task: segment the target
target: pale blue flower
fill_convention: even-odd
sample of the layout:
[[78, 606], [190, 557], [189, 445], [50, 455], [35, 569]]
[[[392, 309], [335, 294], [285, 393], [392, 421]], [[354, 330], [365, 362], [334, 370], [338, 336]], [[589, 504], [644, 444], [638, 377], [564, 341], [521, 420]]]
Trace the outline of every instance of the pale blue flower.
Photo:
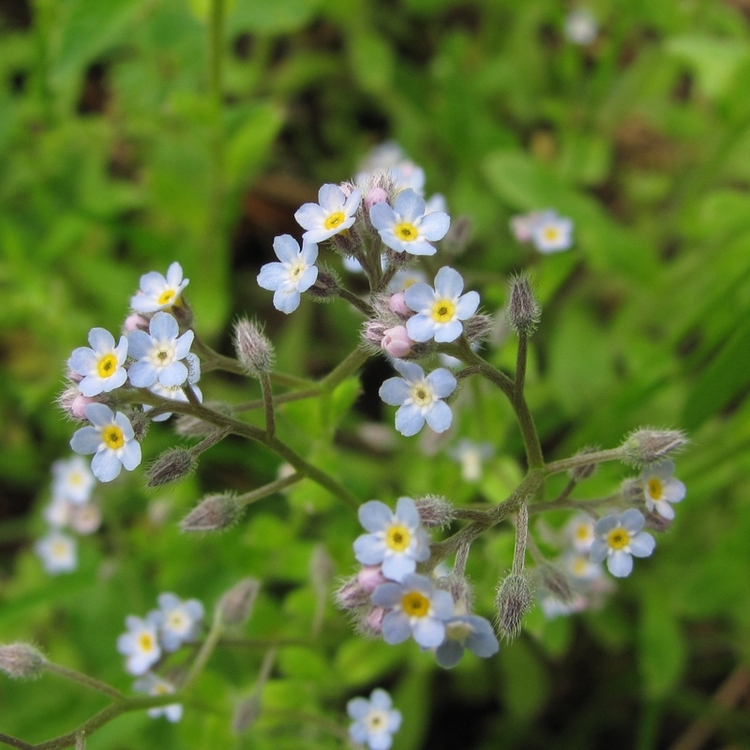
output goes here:
[[382, 574], [388, 579], [401, 582], [406, 575], [415, 572], [417, 562], [423, 562], [429, 558], [429, 539], [421, 524], [420, 518], [413, 499], [406, 497], [402, 497], [398, 500], [395, 513], [384, 503], [374, 500], [360, 506], [358, 514], [362, 526], [370, 533], [361, 535], [354, 542], [355, 557], [360, 562], [366, 565], [382, 564]]
[[389, 644], [401, 643], [412, 636], [419, 645], [425, 648], [433, 648], [443, 643], [446, 633], [446, 622], [453, 616], [454, 604], [452, 596], [445, 590], [435, 589], [431, 580], [419, 574], [411, 574], [404, 577], [401, 583], [384, 583], [373, 592], [371, 599], [373, 604], [388, 610], [382, 621], [382, 632], [384, 640]]
[[64, 499], [76, 504], [85, 504], [90, 499], [96, 480], [84, 458], [77, 456], [72, 457], [55, 461], [52, 465], [52, 473], [53, 477], [52, 490], [53, 497]]
[[495, 654], [499, 649], [499, 643], [491, 625], [486, 619], [475, 615], [457, 615], [445, 621], [446, 635], [445, 639], [436, 651], [436, 659], [438, 664], [445, 668], [451, 668], [457, 665], [463, 655], [465, 648], [481, 658], [487, 658]]
[[156, 612], [152, 612], [145, 619], [134, 616], [128, 616], [125, 620], [127, 631], [119, 636], [117, 642], [117, 649], [119, 653], [127, 657], [125, 668], [130, 674], [137, 675], [145, 674], [153, 664], [157, 662], [161, 656], [158, 634], [158, 624], [155, 617]]
[[183, 290], [189, 283], [188, 279], [183, 279], [183, 271], [179, 263], [173, 262], [168, 269], [166, 277], [157, 272], [150, 272], [140, 277], [140, 288], [136, 294], [131, 297], [131, 308], [140, 313], [149, 313], [168, 309], [177, 303]]
[[403, 715], [397, 710], [392, 708], [392, 701], [390, 695], [383, 689], [377, 688], [371, 692], [369, 701], [362, 697], [353, 698], [347, 704], [347, 710], [348, 716], [355, 721], [349, 728], [349, 735], [353, 742], [365, 744], [372, 750], [388, 750], [392, 744], [392, 736], [400, 727]]
[[109, 407], [100, 403], [91, 403], [85, 407], [85, 415], [92, 425], [81, 428], [75, 432], [70, 442], [71, 448], [76, 452], [82, 454], [95, 454], [92, 460], [91, 468], [95, 476], [102, 482], [109, 482], [118, 476], [123, 466], [127, 470], [134, 470], [141, 462], [141, 447], [134, 437], [134, 431], [128, 418], [120, 411], [115, 415]]
[[167, 652], [176, 651], [183, 643], [189, 643], [196, 640], [200, 632], [204, 615], [204, 607], [198, 599], [191, 599], [183, 601], [173, 593], [166, 592], [159, 595], [158, 600], [159, 610], [153, 612], [153, 620], [160, 629], [161, 639], [161, 644]]
[[77, 544], [75, 539], [57, 530], [53, 530], [35, 543], [34, 547], [47, 573], [54, 574], [74, 571], [77, 566]]
[[546, 210], [536, 215], [531, 226], [531, 240], [538, 251], [546, 254], [569, 249], [573, 243], [573, 222], [570, 218], [561, 217], [553, 210]]
[[280, 262], [265, 263], [256, 280], [263, 289], [274, 291], [273, 303], [275, 308], [287, 314], [293, 312], [300, 305], [300, 293], [310, 288], [317, 280], [318, 270], [314, 264], [318, 255], [317, 245], [303, 239], [302, 249], [290, 234], [275, 237], [273, 245], [274, 250]]
[[620, 515], [613, 514], [600, 519], [595, 526], [595, 538], [591, 547], [590, 558], [593, 563], [600, 563], [606, 559], [609, 571], [616, 577], [626, 577], [631, 573], [633, 565], [632, 557], [649, 557], [655, 548], [655, 539], [642, 529], [645, 523], [644, 515], [634, 508], [630, 508]]
[[425, 422], [436, 432], [443, 432], [449, 428], [452, 422], [452, 412], [442, 399], [448, 396], [455, 390], [457, 382], [454, 376], [446, 369], [438, 368], [425, 377], [423, 369], [414, 363], [404, 362], [394, 362], [394, 366], [404, 377], [387, 379], [379, 388], [379, 394], [384, 403], [401, 407], [396, 412], [395, 423], [396, 429], [407, 437], [413, 435], [421, 430]]
[[75, 349], [68, 361], [68, 366], [72, 372], [83, 377], [78, 384], [78, 388], [85, 397], [92, 397], [104, 392], [109, 392], [124, 384], [127, 376], [124, 365], [128, 352], [128, 340], [123, 336], [115, 347], [115, 339], [109, 332], [102, 328], [95, 327], [90, 330], [88, 338], [91, 348], [81, 347]]
[[672, 461], [666, 460], [643, 469], [640, 479], [644, 492], [646, 506], [649, 511], [655, 511], [663, 517], [672, 520], [676, 514], [670, 504], [682, 501], [686, 494], [686, 488], [683, 482], [673, 477], [675, 465]]
[[449, 452], [450, 457], [459, 462], [461, 466], [462, 480], [469, 482], [476, 482], [480, 480], [482, 476], [482, 463], [493, 456], [495, 448], [493, 444], [488, 442], [478, 442], [468, 439], [461, 439], [457, 443]]
[[415, 255], [433, 255], [437, 250], [430, 242], [442, 239], [448, 231], [450, 224], [450, 217], [444, 212], [436, 212], [425, 214], [425, 200], [412, 189], [405, 189], [396, 196], [393, 207], [386, 202], [377, 203], [370, 209], [370, 218], [373, 225], [378, 231], [382, 240], [386, 246], [397, 252], [405, 252]]
[[129, 368], [128, 375], [132, 385], [141, 388], [147, 388], [156, 384], [169, 388], [182, 385], [188, 380], [189, 372], [188, 366], [182, 361], [188, 356], [194, 337], [193, 331], [189, 330], [180, 336], [177, 320], [168, 312], [157, 312], [151, 319], [148, 333], [139, 329], [128, 332], [129, 354], [135, 361]]
[[576, 44], [584, 46], [591, 44], [596, 39], [599, 29], [598, 22], [595, 16], [588, 10], [584, 8], [578, 8], [569, 12], [565, 19], [564, 29], [565, 37], [570, 41]]
[[354, 224], [356, 213], [361, 201], [361, 192], [355, 188], [348, 197], [337, 184], [325, 184], [320, 189], [318, 195], [319, 203], [305, 203], [294, 215], [296, 220], [306, 231], [303, 235], [303, 240], [313, 243], [318, 243], [328, 239], [335, 235], [348, 229]]
[[[145, 693], [151, 696], [155, 696], [168, 695], [173, 693], [177, 690], [172, 683], [150, 672], [134, 683], [133, 687], [135, 691]], [[183, 704], [175, 703], [162, 706], [153, 707], [147, 710], [147, 715], [151, 718], [157, 718], [163, 715], [169, 721], [173, 723], [180, 721], [183, 714]]]
[[423, 342], [433, 339], [438, 343], [452, 342], [460, 336], [463, 330], [462, 322], [475, 314], [480, 301], [478, 293], [474, 291], [461, 295], [464, 284], [463, 278], [457, 271], [449, 267], [442, 267], [436, 275], [434, 289], [425, 283], [415, 283], [405, 290], [404, 299], [409, 308], [418, 313], [407, 320], [406, 325], [409, 335], [414, 341]]

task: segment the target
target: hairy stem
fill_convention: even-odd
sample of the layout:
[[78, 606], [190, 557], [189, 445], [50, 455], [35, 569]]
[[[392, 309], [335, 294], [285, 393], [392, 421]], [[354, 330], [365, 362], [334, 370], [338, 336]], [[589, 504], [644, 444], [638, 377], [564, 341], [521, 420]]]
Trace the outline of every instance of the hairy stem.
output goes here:
[[77, 671], [52, 662], [46, 661], [45, 666], [46, 670], [56, 674], [70, 681], [75, 682], [92, 690], [99, 692], [116, 701], [120, 701], [125, 700], [125, 696], [119, 690], [104, 682]]

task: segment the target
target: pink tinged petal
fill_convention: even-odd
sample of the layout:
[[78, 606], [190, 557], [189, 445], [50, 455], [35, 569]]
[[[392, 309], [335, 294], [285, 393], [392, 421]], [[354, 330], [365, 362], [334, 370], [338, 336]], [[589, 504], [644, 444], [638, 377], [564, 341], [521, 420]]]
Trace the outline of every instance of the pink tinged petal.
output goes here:
[[88, 405], [85, 409], [86, 418], [96, 427], [104, 427], [113, 421], [115, 414], [110, 408], [103, 404], [94, 402]]
[[617, 550], [610, 555], [607, 560], [607, 566], [611, 574], [617, 577], [626, 577], [632, 572], [633, 564], [632, 556], [622, 550]]
[[396, 222], [396, 215], [394, 211], [388, 203], [384, 201], [374, 204], [370, 210], [370, 220], [374, 227], [379, 231], [383, 231], [393, 226]]
[[274, 291], [282, 285], [288, 278], [288, 271], [282, 263], [276, 262], [271, 262], [262, 267], [256, 279], [259, 286], [264, 289]]
[[274, 292], [273, 303], [275, 308], [280, 311], [289, 314], [298, 308], [301, 300], [299, 291], [293, 288], [287, 288], [281, 287]]
[[306, 292], [316, 281], [318, 274], [318, 268], [315, 266], [309, 266], [300, 276], [296, 285], [298, 292]]
[[411, 188], [407, 188], [398, 194], [394, 203], [394, 212], [406, 222], [414, 223], [424, 215], [424, 208], [425, 206], [424, 199]]
[[459, 272], [452, 268], [445, 266], [440, 269], [435, 277], [435, 292], [437, 297], [454, 299], [460, 296], [464, 286], [464, 282], [462, 277]]
[[387, 404], [395, 406], [399, 406], [405, 402], [410, 395], [411, 391], [410, 386], [403, 378], [393, 377], [383, 382], [379, 390], [379, 397]]
[[88, 338], [89, 343], [94, 351], [98, 354], [101, 354], [109, 352], [113, 350], [115, 346], [114, 337], [106, 329], [95, 327], [90, 330]]
[[395, 427], [401, 434], [408, 437], [417, 434], [424, 427], [425, 418], [419, 409], [412, 405], [401, 406], [398, 410], [395, 416]]
[[456, 319], [446, 323], [438, 324], [435, 331], [434, 340], [439, 343], [445, 343], [454, 341], [460, 336], [463, 331], [463, 327], [461, 321]]
[[429, 617], [423, 617], [413, 624], [413, 630], [414, 640], [421, 646], [425, 648], [431, 648], [439, 646], [445, 639], [445, 625], [439, 620]]
[[141, 462], [142, 457], [140, 444], [134, 440], [129, 440], [121, 450], [120, 461], [126, 470], [131, 471], [135, 469]]
[[383, 620], [382, 627], [382, 634], [385, 642], [391, 645], [397, 644], [405, 641], [411, 636], [411, 628], [408, 619], [403, 613], [391, 611], [386, 614]]
[[91, 468], [95, 476], [102, 482], [109, 482], [116, 478], [120, 473], [122, 466], [121, 462], [116, 455], [114, 451], [105, 448], [98, 451], [92, 460]]
[[416, 312], [431, 312], [434, 303], [438, 297], [432, 287], [425, 283], [421, 282], [413, 283], [403, 294], [404, 300], [410, 309]]
[[99, 432], [95, 427], [87, 426], [77, 430], [73, 435], [70, 441], [70, 446], [76, 453], [83, 454], [91, 454], [97, 451], [101, 442], [101, 437]]
[[372, 500], [362, 504], [358, 510], [358, 517], [361, 524], [368, 532], [374, 532], [383, 531], [392, 524], [393, 518], [393, 514], [390, 508], [386, 504], [376, 500]]
[[641, 532], [630, 538], [629, 547], [631, 554], [637, 557], [647, 557], [651, 555], [656, 546], [655, 539], [649, 534], [645, 532]]
[[297, 261], [300, 249], [299, 245], [291, 235], [286, 234], [278, 236], [274, 239], [273, 246], [274, 252], [282, 263], [291, 264]]
[[298, 224], [304, 229], [309, 231], [316, 230], [320, 230], [324, 229], [324, 223], [328, 213], [319, 205], [314, 203], [306, 203], [295, 212], [294, 217]]
[[374, 534], [365, 534], [359, 536], [353, 543], [355, 558], [364, 565], [374, 565], [383, 561], [385, 554], [385, 546], [382, 540], [378, 539]]
[[443, 239], [447, 233], [450, 226], [450, 217], [445, 212], [436, 212], [425, 215], [419, 225], [420, 235], [431, 241], [437, 241]]
[[[436, 323], [431, 315], [423, 314], [417, 314], [410, 318], [406, 322], [406, 329], [410, 338], [416, 342], [427, 342], [435, 336], [437, 329]], [[459, 322], [459, 327], [462, 325]]]
[[479, 306], [480, 300], [479, 294], [475, 291], [468, 292], [459, 299], [456, 308], [456, 317], [460, 320], [465, 320], [470, 317], [473, 316]]

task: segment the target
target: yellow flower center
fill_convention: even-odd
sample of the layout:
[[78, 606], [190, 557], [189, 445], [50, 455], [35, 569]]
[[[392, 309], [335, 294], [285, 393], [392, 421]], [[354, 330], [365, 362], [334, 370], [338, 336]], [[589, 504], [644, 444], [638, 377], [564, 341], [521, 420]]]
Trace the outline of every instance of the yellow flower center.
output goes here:
[[663, 486], [661, 482], [658, 478], [653, 477], [648, 480], [648, 491], [650, 498], [657, 501], [662, 497], [663, 491]]
[[340, 226], [344, 222], [346, 217], [344, 213], [339, 211], [331, 214], [325, 219], [324, 225], [326, 229], [334, 229]]
[[430, 608], [430, 602], [428, 598], [418, 591], [410, 591], [402, 597], [402, 608], [405, 614], [409, 617], [424, 617], [428, 615]]
[[154, 646], [154, 642], [152, 636], [148, 633], [142, 633], [138, 640], [139, 645], [142, 650], [147, 652], [152, 650]]
[[547, 226], [543, 231], [543, 235], [544, 239], [548, 242], [553, 242], [557, 240], [560, 236], [560, 232], [558, 228], [553, 226]]
[[166, 289], [157, 299], [157, 303], [160, 305], [166, 305], [170, 303], [174, 299], [175, 295], [175, 290], [171, 289]]
[[306, 265], [298, 262], [293, 265], [290, 269], [289, 274], [292, 279], [296, 281], [301, 274], [302, 274], [306, 267]]
[[468, 623], [460, 621], [455, 621], [446, 625], [446, 636], [448, 639], [463, 642], [470, 635], [474, 632], [474, 628]]
[[609, 532], [608, 537], [608, 545], [612, 548], [618, 550], [622, 549], [628, 545], [629, 541], [629, 533], [623, 528], [617, 527]]
[[125, 443], [123, 432], [116, 424], [109, 424], [103, 431], [102, 436], [104, 441], [108, 448], [115, 450], [121, 448]]
[[389, 548], [397, 552], [401, 552], [408, 548], [410, 541], [410, 534], [407, 528], [399, 525], [389, 527], [386, 536], [386, 543]]
[[585, 541], [591, 538], [592, 532], [591, 527], [586, 524], [581, 524], [576, 527], [574, 534], [575, 538], [580, 541]]
[[571, 570], [574, 575], [579, 577], [583, 577], [587, 573], [588, 569], [588, 560], [583, 557], [576, 557], [572, 562], [571, 566]]
[[179, 611], [171, 612], [168, 618], [168, 622], [171, 629], [179, 631], [185, 627], [185, 619], [182, 612]]
[[63, 558], [67, 556], [68, 552], [68, 544], [64, 541], [56, 541], [52, 546], [52, 558]]
[[105, 378], [114, 374], [117, 369], [117, 357], [113, 354], [107, 354], [98, 361], [97, 368], [98, 377]]
[[414, 387], [412, 391], [412, 397], [413, 401], [416, 405], [421, 407], [430, 405], [433, 401], [433, 395], [430, 389], [421, 384]]
[[455, 306], [452, 301], [445, 299], [437, 301], [433, 304], [432, 313], [433, 321], [440, 323], [450, 322], [455, 316]]
[[404, 222], [395, 227], [394, 233], [399, 240], [410, 242], [418, 238], [418, 232], [416, 228], [412, 223]]
[[162, 682], [159, 682], [154, 685], [153, 690], [153, 695], [163, 695], [170, 694], [173, 692], [167, 684]]
[[74, 486], [77, 486], [83, 483], [83, 476], [78, 472], [73, 472], [69, 477], [69, 483]]
[[366, 716], [365, 723], [368, 729], [372, 732], [377, 732], [387, 725], [387, 716], [385, 711], [377, 709], [374, 709]]

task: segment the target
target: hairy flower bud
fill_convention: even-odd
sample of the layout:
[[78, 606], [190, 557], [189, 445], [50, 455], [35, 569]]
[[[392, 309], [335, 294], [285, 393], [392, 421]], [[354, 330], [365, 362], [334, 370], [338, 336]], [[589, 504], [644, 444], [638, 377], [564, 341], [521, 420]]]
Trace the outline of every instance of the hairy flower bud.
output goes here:
[[[570, 478], [576, 482], [580, 482], [592, 476], [597, 468], [597, 464], [593, 463], [577, 466], [569, 471]], [[595, 452], [599, 449], [595, 447], [585, 447], [576, 454], [577, 457], [586, 454]]]
[[469, 216], [463, 215], [452, 219], [450, 227], [444, 239], [441, 247], [443, 251], [451, 255], [458, 255], [465, 250], [473, 234], [473, 222]]
[[506, 310], [508, 320], [513, 329], [520, 333], [531, 335], [538, 324], [541, 314], [541, 310], [533, 294], [528, 278], [524, 276], [517, 276], [511, 280], [510, 298]]
[[231, 527], [238, 521], [242, 514], [243, 507], [231, 493], [225, 493], [206, 496], [180, 523], [181, 530], [185, 532], [201, 532], [225, 530]]
[[248, 730], [255, 722], [261, 714], [262, 706], [261, 693], [255, 692], [248, 697], [242, 700], [236, 707], [232, 720], [232, 730], [237, 734], [241, 734]]
[[370, 603], [370, 592], [366, 591], [360, 583], [356, 575], [344, 581], [334, 594], [334, 600], [337, 607], [342, 610], [350, 610], [362, 608]]
[[466, 577], [453, 572], [450, 575], [437, 579], [436, 584], [438, 588], [448, 591], [451, 595], [454, 601], [456, 615], [465, 614], [471, 611], [473, 596], [473, 590]]
[[99, 400], [98, 398], [92, 397], [87, 397], [80, 393], [77, 387], [70, 387], [61, 393], [57, 400], [58, 405], [65, 412], [67, 416], [75, 420], [82, 421], [86, 421], [85, 412], [85, 407], [89, 404]]
[[183, 479], [194, 471], [196, 462], [190, 450], [178, 447], [166, 450], [150, 465], [146, 473], [146, 482], [148, 487], [156, 487]]
[[464, 322], [464, 331], [467, 338], [472, 345], [482, 341], [488, 337], [492, 330], [493, 320], [491, 316], [479, 313], [474, 315]]
[[532, 591], [528, 579], [523, 575], [511, 572], [500, 585], [496, 598], [496, 603], [498, 612], [497, 625], [502, 637], [511, 640], [519, 635], [524, 617], [531, 608], [532, 600]]
[[415, 505], [420, 517], [421, 523], [428, 528], [437, 528], [441, 529], [449, 525], [455, 519], [455, 511], [454, 506], [441, 496], [433, 495], [428, 495], [415, 500]]
[[356, 631], [361, 635], [372, 638], [379, 636], [382, 631], [382, 622], [387, 610], [381, 607], [372, 607], [363, 613], [356, 623]]
[[630, 435], [621, 446], [624, 453], [623, 462], [638, 467], [659, 461], [667, 455], [684, 447], [689, 442], [686, 436], [682, 431], [674, 430], [655, 430], [647, 428], [641, 428]]
[[268, 338], [264, 335], [261, 327], [256, 323], [244, 318], [235, 323], [233, 341], [238, 360], [249, 375], [257, 378], [263, 373], [269, 373], [274, 366], [275, 354], [273, 346]]
[[338, 297], [339, 282], [338, 275], [330, 268], [320, 267], [316, 281], [306, 292], [314, 301], [321, 302], [331, 302]]
[[549, 563], [543, 563], [536, 568], [536, 572], [541, 586], [548, 591], [558, 600], [566, 603], [572, 601], [574, 593], [568, 578], [564, 573], [555, 566]]
[[256, 578], [248, 577], [239, 582], [222, 596], [217, 606], [218, 612], [224, 623], [228, 625], [240, 625], [250, 619], [254, 603], [260, 588], [260, 583]]
[[395, 326], [384, 331], [381, 343], [381, 348], [388, 354], [397, 358], [402, 358], [407, 356], [411, 353], [414, 343], [409, 336], [405, 326]]
[[7, 645], [0, 646], [0, 671], [4, 672], [10, 677], [16, 679], [34, 679], [40, 676], [46, 667], [46, 660], [39, 650], [26, 643], [15, 643]]
[[408, 306], [405, 301], [405, 297], [404, 292], [396, 292], [389, 297], [388, 304], [389, 310], [400, 317], [406, 319], [413, 316], [414, 312]]

